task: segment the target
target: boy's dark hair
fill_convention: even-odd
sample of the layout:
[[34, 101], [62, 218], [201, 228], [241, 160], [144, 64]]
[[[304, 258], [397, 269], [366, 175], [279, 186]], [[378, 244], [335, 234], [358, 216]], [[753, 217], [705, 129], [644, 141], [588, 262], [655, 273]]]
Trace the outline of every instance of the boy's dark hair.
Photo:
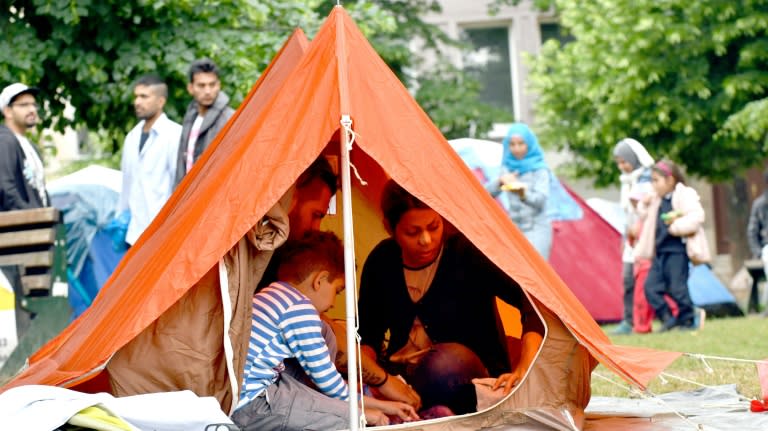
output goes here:
[[686, 184], [685, 178], [680, 168], [673, 162], [667, 159], [664, 159], [659, 161], [652, 166], [652, 171], [657, 173], [665, 177], [671, 176], [675, 179], [677, 183]]
[[158, 96], [168, 99], [168, 88], [166, 84], [158, 75], [152, 74], [147, 74], [140, 77], [136, 80], [134, 84], [134, 88], [140, 85], [152, 87]]
[[277, 249], [273, 258], [277, 260], [277, 276], [278, 280], [294, 283], [301, 283], [314, 272], [326, 270], [330, 272], [329, 279], [333, 280], [344, 275], [344, 250], [342, 242], [334, 232], [309, 231], [302, 238], [287, 241], [284, 245]]
[[195, 74], [200, 73], [211, 73], [215, 74], [217, 78], [220, 78], [219, 73], [219, 69], [217, 65], [209, 58], [202, 58], [196, 60], [192, 62], [189, 68], [188, 75], [189, 82], [193, 83]]
[[409, 210], [418, 208], [423, 209], [429, 209], [430, 207], [417, 198], [412, 195], [394, 181], [390, 179], [384, 186], [381, 199], [381, 209], [384, 217], [384, 221], [391, 233], [393, 232], [403, 215]]
[[296, 182], [296, 188], [299, 189], [303, 188], [316, 179], [320, 180], [328, 186], [331, 192], [331, 196], [335, 194], [338, 188], [338, 179], [331, 166], [329, 161], [325, 157], [321, 155], [300, 175]]

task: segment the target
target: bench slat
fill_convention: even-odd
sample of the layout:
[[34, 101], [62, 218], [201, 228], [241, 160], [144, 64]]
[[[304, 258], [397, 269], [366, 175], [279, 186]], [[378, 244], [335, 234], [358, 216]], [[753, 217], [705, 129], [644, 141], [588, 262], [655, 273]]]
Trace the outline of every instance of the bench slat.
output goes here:
[[47, 244], [52, 244], [55, 242], [56, 234], [56, 229], [55, 228], [32, 229], [32, 230], [12, 232], [0, 233], [0, 248], [6, 248], [23, 246]]
[[51, 286], [51, 275], [47, 274], [43, 274], [39, 275], [23, 276], [22, 279], [22, 284], [24, 291], [25, 295], [29, 295], [32, 290], [50, 290]]
[[21, 265], [26, 268], [35, 267], [48, 267], [52, 266], [54, 259], [54, 251], [52, 248], [51, 250], [28, 253], [20, 253], [16, 254], [0, 255], [0, 265]]
[[48, 222], [53, 223], [59, 222], [59, 210], [54, 207], [49, 207], [45, 208], [42, 208], [26, 210], [19, 210], [0, 212], [0, 227], [4, 227]]

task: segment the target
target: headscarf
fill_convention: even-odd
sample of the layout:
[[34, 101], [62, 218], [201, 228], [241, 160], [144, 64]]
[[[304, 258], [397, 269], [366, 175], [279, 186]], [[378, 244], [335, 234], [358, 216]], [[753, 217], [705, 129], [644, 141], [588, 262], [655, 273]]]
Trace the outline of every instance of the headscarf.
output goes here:
[[[542, 151], [536, 136], [526, 124], [522, 123], [514, 123], [509, 129], [506, 136], [502, 142], [503, 150], [502, 164], [511, 172], [516, 172], [520, 174], [541, 169], [547, 167]], [[523, 159], [518, 159], [513, 156], [509, 148], [510, 141], [513, 136], [520, 136], [527, 145], [527, 151]]]
[[[633, 191], [637, 191], [636, 186], [640, 183], [644, 182], [650, 184], [648, 180], [642, 182], [641, 177], [645, 172], [649, 173], [647, 169], [654, 165], [654, 160], [642, 144], [636, 140], [631, 138], [625, 138], [618, 142], [614, 149], [613, 155], [618, 156], [633, 165], [633, 171], [629, 173], [621, 172], [619, 177], [621, 185], [620, 194], [620, 204], [627, 214], [634, 212], [634, 209], [630, 201], [630, 195]], [[632, 164], [630, 159], [623, 154], [625, 150], [629, 150], [636, 161], [638, 165]], [[644, 193], [648, 190], [640, 188]]]
[[654, 160], [642, 144], [636, 140], [631, 138], [624, 138], [615, 145], [613, 153], [614, 157], [620, 157], [632, 165], [633, 170], [643, 167], [647, 168], [654, 164]]
[[626, 139], [623, 139], [616, 144], [613, 151], [613, 156], [618, 157], [630, 164], [633, 170], [634, 170], [641, 166], [637, 156], [630, 146]]

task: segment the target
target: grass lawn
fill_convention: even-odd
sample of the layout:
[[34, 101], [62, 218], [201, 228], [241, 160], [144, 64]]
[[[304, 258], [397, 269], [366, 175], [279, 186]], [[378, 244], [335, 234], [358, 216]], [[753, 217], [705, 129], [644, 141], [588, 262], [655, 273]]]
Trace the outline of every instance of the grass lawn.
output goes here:
[[[650, 348], [721, 357], [754, 360], [768, 359], [768, 319], [757, 316], [739, 318], [707, 319], [702, 330], [694, 331], [682, 331], [676, 330], [664, 333], [621, 335], [610, 335], [610, 331], [617, 325], [607, 325], [603, 328], [609, 335], [614, 344]], [[655, 394], [698, 389], [699, 385], [679, 380], [675, 376], [705, 385], [736, 384], [738, 392], [748, 398], [762, 398], [755, 364], [707, 358], [705, 363], [700, 359], [683, 356], [668, 367], [663, 377], [652, 380], [648, 389]], [[591, 386], [593, 395], [625, 397], [632, 395], [627, 384], [601, 364], [594, 370]]]

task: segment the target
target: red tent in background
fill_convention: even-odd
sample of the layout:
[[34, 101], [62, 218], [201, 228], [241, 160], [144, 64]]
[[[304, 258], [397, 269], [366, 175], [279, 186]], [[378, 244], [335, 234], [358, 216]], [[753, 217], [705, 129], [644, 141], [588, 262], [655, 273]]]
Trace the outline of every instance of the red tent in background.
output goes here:
[[622, 235], [563, 182], [563, 187], [582, 209], [584, 215], [579, 220], [553, 221], [553, 242], [549, 262], [561, 278], [597, 322], [613, 322], [621, 320], [623, 307], [622, 302], [623, 289], [621, 251]]

